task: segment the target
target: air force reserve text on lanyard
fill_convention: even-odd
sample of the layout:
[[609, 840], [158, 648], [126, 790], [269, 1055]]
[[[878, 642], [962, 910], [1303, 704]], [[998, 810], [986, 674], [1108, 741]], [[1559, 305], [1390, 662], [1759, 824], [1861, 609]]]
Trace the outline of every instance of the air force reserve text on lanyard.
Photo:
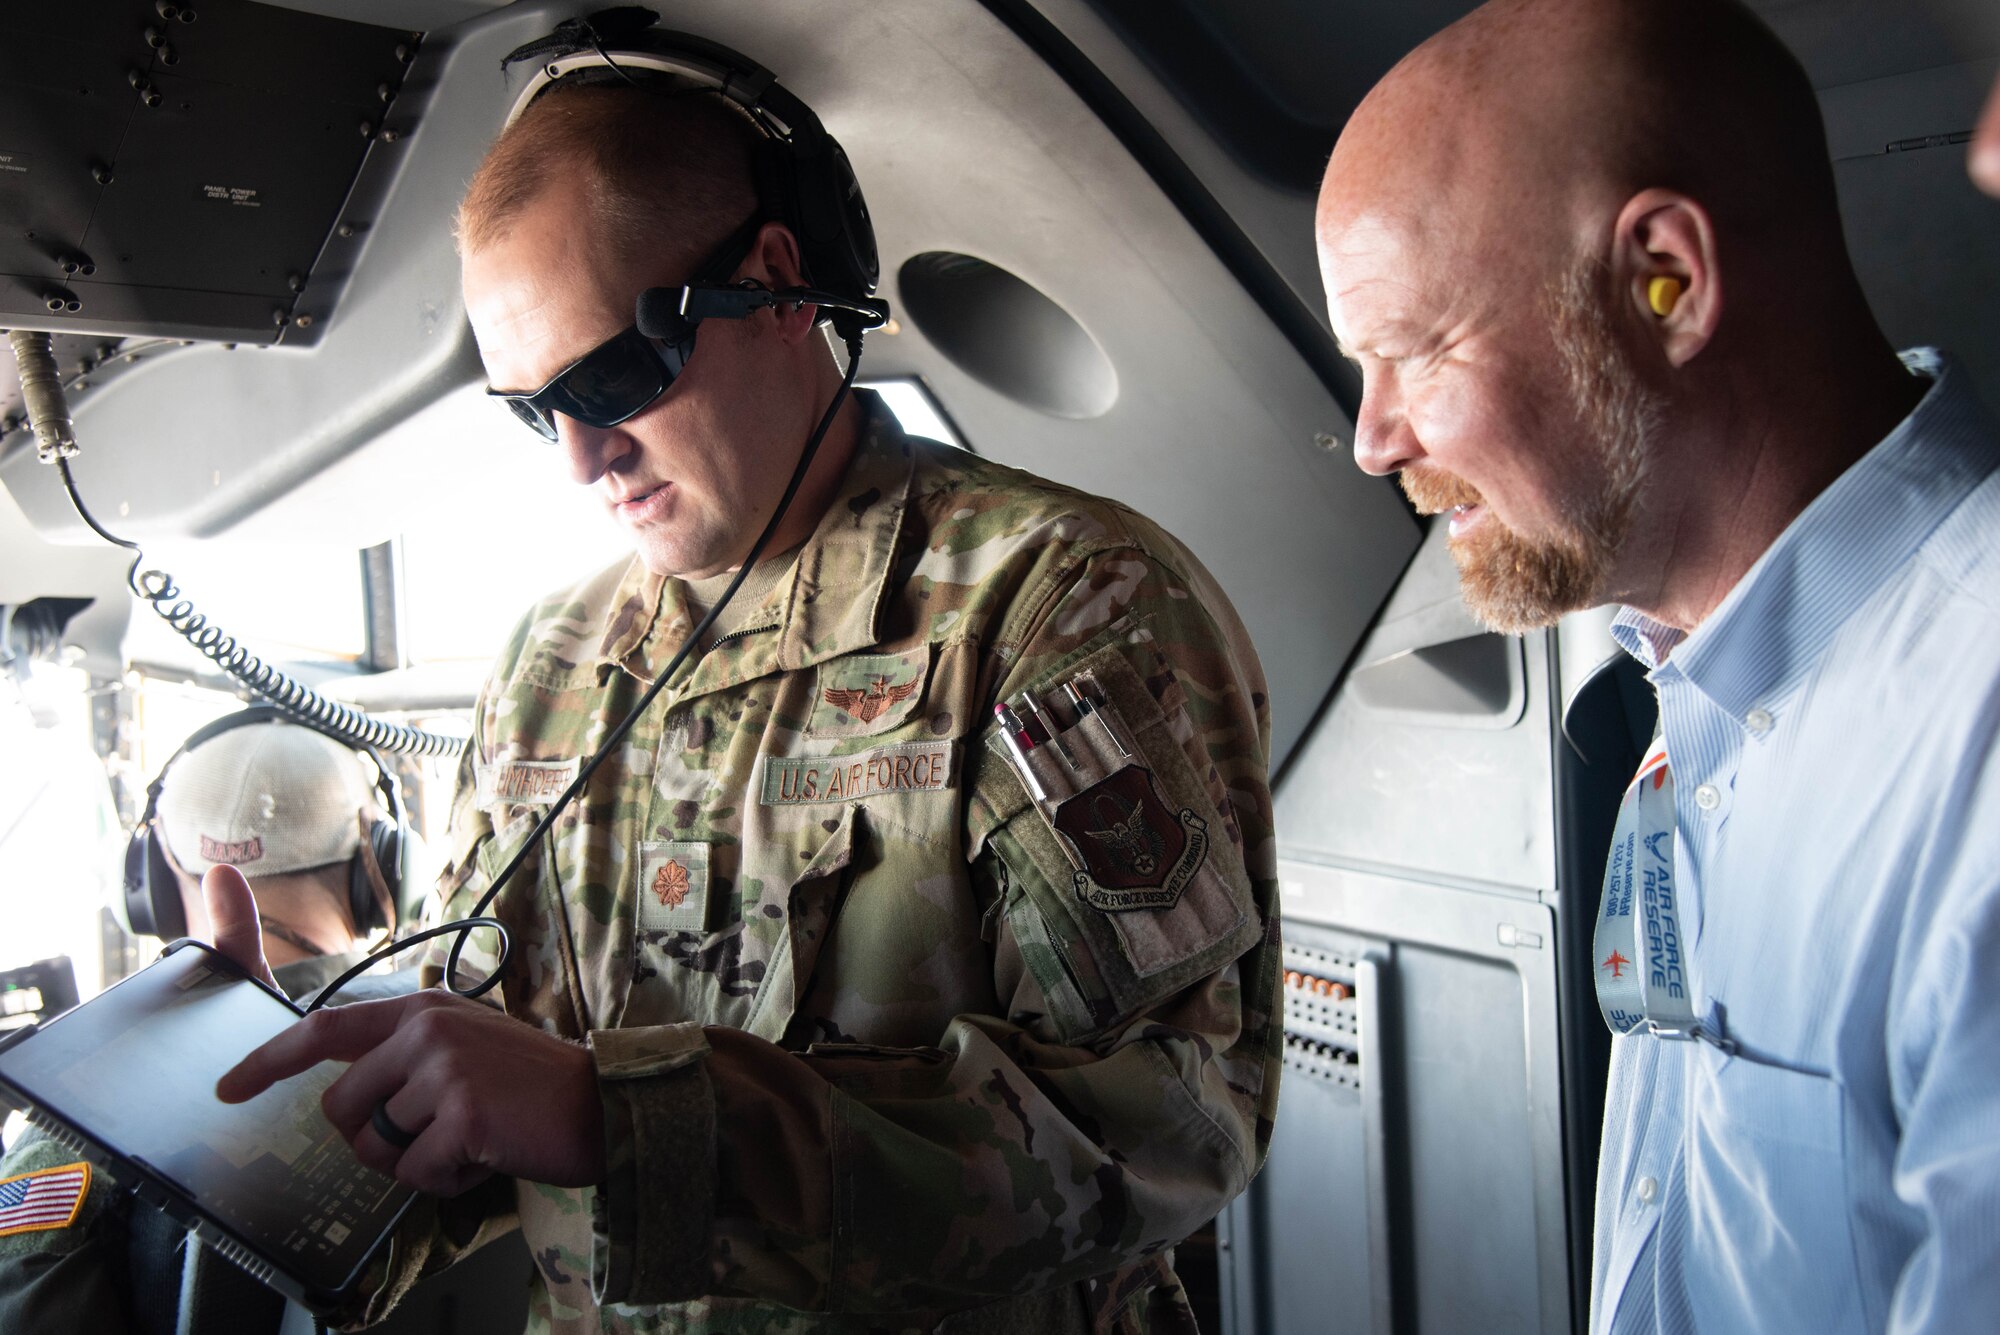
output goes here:
[[1601, 1012], [1615, 1034], [1628, 1034], [1643, 1030], [1661, 1038], [1700, 1039], [1728, 1048], [1726, 1040], [1703, 1029], [1693, 1010], [1686, 965], [1686, 942], [1680, 926], [1675, 875], [1675, 814], [1672, 778], [1664, 747], [1656, 744], [1647, 756], [1621, 802], [1607, 866], [1594, 941], [1596, 991]]

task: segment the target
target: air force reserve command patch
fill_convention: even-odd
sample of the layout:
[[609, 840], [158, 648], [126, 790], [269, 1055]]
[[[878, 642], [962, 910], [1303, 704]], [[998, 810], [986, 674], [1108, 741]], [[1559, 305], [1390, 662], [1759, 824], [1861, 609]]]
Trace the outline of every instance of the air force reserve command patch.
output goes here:
[[1206, 822], [1188, 807], [1173, 812], [1162, 799], [1151, 771], [1137, 764], [1125, 766], [1060, 803], [1052, 822], [1085, 862], [1073, 881], [1077, 895], [1092, 907], [1108, 912], [1173, 908], [1192, 877], [1201, 869], [1209, 850]]
[[67, 1228], [75, 1219], [88, 1193], [91, 1169], [87, 1162], [75, 1162], [43, 1169], [0, 1181], [0, 1237], [32, 1232]]

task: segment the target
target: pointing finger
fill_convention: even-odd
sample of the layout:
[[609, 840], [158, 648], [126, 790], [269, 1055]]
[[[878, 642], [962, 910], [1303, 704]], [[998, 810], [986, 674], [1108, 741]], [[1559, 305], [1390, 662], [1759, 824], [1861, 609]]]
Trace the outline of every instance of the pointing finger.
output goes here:
[[405, 998], [356, 1003], [338, 1009], [317, 1011], [261, 1045], [219, 1079], [215, 1095], [225, 1103], [240, 1103], [254, 1097], [276, 1082], [302, 1072], [325, 1060], [356, 1061], [395, 1033], [407, 1002], [416, 998]]

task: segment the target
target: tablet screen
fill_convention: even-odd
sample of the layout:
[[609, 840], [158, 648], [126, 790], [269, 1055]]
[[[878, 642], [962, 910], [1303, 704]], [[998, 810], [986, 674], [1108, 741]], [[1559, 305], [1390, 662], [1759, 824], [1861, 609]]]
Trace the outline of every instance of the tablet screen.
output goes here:
[[122, 1157], [140, 1161], [311, 1291], [341, 1292], [410, 1200], [411, 1190], [360, 1164], [320, 1110], [320, 1094], [347, 1066], [330, 1062], [282, 1082], [242, 1105], [224, 1105], [213, 1093], [218, 1078], [254, 1048], [300, 1018], [290, 1006], [198, 948], [181, 948], [0, 1054], [0, 1079]]

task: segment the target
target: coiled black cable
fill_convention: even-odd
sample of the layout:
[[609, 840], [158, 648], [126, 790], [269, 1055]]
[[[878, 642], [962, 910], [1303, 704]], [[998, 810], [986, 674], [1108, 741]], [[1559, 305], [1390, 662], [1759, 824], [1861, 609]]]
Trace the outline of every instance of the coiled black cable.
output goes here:
[[87, 526], [101, 539], [135, 553], [126, 575], [127, 586], [178, 634], [231, 677], [299, 721], [353, 744], [387, 752], [434, 757], [456, 756], [465, 744], [464, 739], [390, 723], [323, 696], [260, 658], [197, 610], [166, 571], [140, 568], [145, 558], [141, 545], [108, 532], [90, 512], [76, 488], [67, 457], [54, 460], [69, 499]]

